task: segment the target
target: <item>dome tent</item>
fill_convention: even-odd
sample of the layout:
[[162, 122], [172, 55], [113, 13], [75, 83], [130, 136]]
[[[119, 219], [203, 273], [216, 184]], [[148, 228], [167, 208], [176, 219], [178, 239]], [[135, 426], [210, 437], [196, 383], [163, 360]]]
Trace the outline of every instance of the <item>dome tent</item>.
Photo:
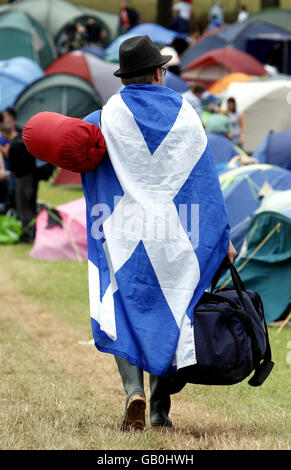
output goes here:
[[73, 51], [62, 56], [54, 61], [45, 71], [46, 75], [49, 75], [59, 73], [63, 73], [75, 75], [91, 83], [96, 89], [102, 99], [102, 104], [105, 104], [110, 97], [120, 88], [120, 79], [114, 76], [113, 73], [116, 69], [116, 65], [103, 60], [90, 53], [81, 51]]
[[50, 111], [60, 113], [72, 117], [83, 118], [90, 113], [98, 109], [102, 106], [102, 101], [99, 95], [92, 85], [80, 78], [75, 76], [63, 74], [57, 74], [46, 76], [35, 82], [27, 88], [24, 91], [18, 98], [15, 104], [17, 115], [17, 125], [23, 128], [29, 118], [35, 114], [42, 111]]
[[9, 107], [14, 106], [15, 101], [20, 93], [30, 84], [42, 77], [44, 73], [40, 66], [30, 59], [22, 57], [17, 57], [4, 61], [0, 61], [0, 86], [1, 92], [0, 111], [3, 111]]
[[251, 81], [252, 79], [249, 75], [242, 73], [231, 73], [218, 80], [208, 89], [209, 93], [214, 94], [214, 95], [219, 94], [225, 92], [231, 83], [236, 82], [244, 82]]
[[249, 21], [250, 23], [260, 21], [264, 22], [273, 26], [279, 27], [291, 32], [291, 11], [289, 10], [277, 8], [266, 8], [250, 16]]
[[271, 131], [256, 150], [253, 155], [260, 163], [264, 163], [276, 165], [280, 166], [287, 169], [291, 170], [291, 149], [290, 145], [291, 139], [291, 131], [289, 130], [283, 132], [275, 132]]
[[37, 215], [36, 224], [36, 235], [33, 247], [30, 253], [30, 257], [45, 260], [57, 260], [64, 259], [76, 261], [87, 260], [86, 212], [85, 199], [81, 198], [59, 206], [55, 209], [44, 209]]
[[15, 10], [8, 10], [0, 14], [0, 59], [5, 60], [20, 56], [29, 58], [37, 63], [43, 68], [47, 66], [53, 61], [56, 56], [56, 49], [50, 37], [36, 21], [26, 13]]
[[289, 99], [289, 95], [291, 91], [291, 80], [260, 80], [242, 83], [232, 83], [226, 91], [223, 106], [226, 107], [226, 100], [230, 97], [234, 97], [236, 101], [238, 113], [245, 113], [246, 126], [245, 145], [244, 147], [247, 153], [253, 153], [258, 146], [271, 130], [279, 132], [290, 130], [291, 126], [291, 117]]
[[264, 67], [259, 61], [248, 54], [242, 51], [229, 48], [217, 49], [204, 54], [193, 61], [184, 68], [181, 75], [186, 80], [191, 80], [198, 81], [207, 87], [213, 85], [216, 81], [232, 72], [236, 72], [248, 74], [248, 75], [261, 76], [266, 74]]
[[[290, 301], [291, 283], [291, 249], [290, 245], [291, 233], [291, 218], [275, 210], [270, 210], [262, 211], [255, 215], [248, 229], [243, 248], [235, 263], [236, 268], [240, 271], [240, 275], [246, 288], [258, 292], [262, 299], [264, 306], [266, 321], [269, 323], [278, 320], [284, 313]], [[229, 287], [229, 278], [225, 276], [221, 279], [220, 284]], [[287, 193], [291, 191], [283, 191]]]
[[233, 158], [233, 157], [239, 155], [240, 149], [233, 144], [230, 139], [221, 134], [211, 133], [207, 133], [208, 142], [212, 150], [213, 155], [214, 159], [216, 165], [227, 162]]
[[205, 37], [197, 42], [191, 47], [186, 50], [181, 60], [181, 66], [184, 68], [191, 62], [203, 54], [215, 49], [230, 47], [247, 52], [247, 40], [250, 35], [255, 34], [276, 34], [289, 35], [288, 31], [282, 27], [266, 23], [263, 21], [255, 21], [251, 23], [248, 22], [240, 24], [237, 23], [225, 26], [211, 34], [209, 34]]
[[231, 238], [238, 252], [241, 247], [249, 225], [254, 214], [260, 206], [266, 191], [277, 190], [285, 191], [291, 189], [291, 179], [290, 172], [286, 169], [275, 166], [264, 164], [252, 164], [227, 171], [219, 175], [219, 178], [225, 200], [231, 231]]
[[[111, 14], [84, 7], [62, 0], [20, 0], [8, 6], [9, 8], [24, 12], [29, 14], [41, 24], [43, 28], [51, 34], [57, 44], [62, 33], [66, 28], [66, 27], [79, 21], [85, 21], [89, 18], [96, 18], [100, 23], [102, 27], [107, 33], [106, 43], [110, 43], [115, 38], [117, 34], [119, 22], [118, 15]], [[7, 5], [1, 7], [0, 12], [7, 9]]]
[[167, 45], [171, 43], [175, 38], [184, 38], [185, 35], [166, 28], [160, 25], [152, 23], [142, 23], [132, 28], [126, 33], [119, 36], [107, 47], [106, 52], [106, 58], [114, 62], [118, 62], [120, 44], [127, 39], [137, 35], [148, 35], [155, 44], [160, 45]]
[[65, 169], [61, 167], [53, 181], [52, 185], [58, 185], [70, 187], [75, 188], [81, 188], [82, 186], [81, 177], [79, 173], [74, 172]]

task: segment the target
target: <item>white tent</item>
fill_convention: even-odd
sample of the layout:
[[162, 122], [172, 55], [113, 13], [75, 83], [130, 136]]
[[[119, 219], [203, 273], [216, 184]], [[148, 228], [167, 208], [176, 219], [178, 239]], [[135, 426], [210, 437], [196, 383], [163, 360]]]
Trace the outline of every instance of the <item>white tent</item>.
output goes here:
[[224, 100], [224, 106], [228, 97], [234, 97], [237, 104], [237, 109], [239, 113], [244, 113], [246, 122], [245, 150], [249, 153], [252, 153], [271, 130], [279, 132], [291, 129], [291, 81], [285, 80], [259, 80], [254, 82], [234, 83], [230, 84], [226, 92]]

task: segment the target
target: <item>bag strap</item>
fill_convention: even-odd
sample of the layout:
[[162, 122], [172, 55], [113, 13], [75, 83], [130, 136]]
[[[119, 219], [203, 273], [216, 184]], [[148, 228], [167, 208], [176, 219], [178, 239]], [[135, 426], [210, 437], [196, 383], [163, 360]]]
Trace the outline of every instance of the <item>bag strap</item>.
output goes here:
[[230, 270], [231, 275], [234, 287], [243, 306], [246, 311], [247, 311], [246, 305], [244, 299], [243, 293], [244, 291], [247, 295], [246, 289], [240, 277], [238, 272], [233, 264], [229, 261], [227, 257], [226, 257], [216, 272], [212, 280], [211, 288], [211, 292], [213, 292], [220, 278], [223, 271], [223, 270], [228, 269]]
[[267, 378], [271, 372], [274, 366], [274, 362], [272, 360], [272, 356], [270, 344], [269, 339], [267, 324], [265, 319], [265, 315], [263, 315], [264, 326], [265, 330], [266, 344], [266, 349], [264, 357], [263, 362], [256, 367], [254, 375], [251, 378], [248, 382], [249, 385], [252, 386], [256, 387], [262, 385]]
[[[234, 287], [237, 293], [245, 312], [248, 316], [250, 321], [251, 335], [252, 348], [255, 356], [258, 349], [257, 340], [253, 330], [252, 322], [247, 309], [244, 298], [244, 292], [247, 296], [248, 294], [241, 278], [240, 277], [238, 272], [234, 265], [226, 257], [223, 262], [215, 274], [213, 278], [211, 288], [211, 292], [213, 292], [224, 269], [228, 268], [230, 271]], [[256, 387], [262, 385], [263, 383], [269, 375], [274, 366], [274, 362], [272, 361], [272, 357], [270, 344], [267, 325], [266, 322], [264, 312], [263, 313], [264, 330], [266, 341], [266, 348], [264, 356], [262, 363], [258, 363], [255, 369], [255, 373], [248, 382], [250, 386], [254, 386]]]

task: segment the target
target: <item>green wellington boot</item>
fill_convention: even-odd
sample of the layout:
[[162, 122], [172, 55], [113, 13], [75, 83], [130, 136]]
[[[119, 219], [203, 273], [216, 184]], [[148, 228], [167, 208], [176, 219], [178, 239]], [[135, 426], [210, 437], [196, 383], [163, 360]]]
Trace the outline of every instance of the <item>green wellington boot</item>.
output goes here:
[[150, 417], [151, 425], [154, 426], [172, 427], [172, 422], [168, 415], [170, 410], [171, 402], [170, 396], [165, 386], [165, 381], [162, 377], [150, 374], [150, 390], [151, 394], [150, 401]]
[[144, 390], [143, 371], [123, 358], [115, 356], [119, 372], [122, 379], [124, 389], [127, 395], [124, 415], [121, 427], [121, 431], [143, 430], [145, 423], [145, 416], [146, 402]]

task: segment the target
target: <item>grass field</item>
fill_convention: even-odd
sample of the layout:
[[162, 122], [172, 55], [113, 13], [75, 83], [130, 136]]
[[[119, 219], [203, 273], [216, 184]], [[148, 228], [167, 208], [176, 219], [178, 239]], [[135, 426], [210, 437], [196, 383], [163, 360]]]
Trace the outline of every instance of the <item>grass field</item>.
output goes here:
[[[99, 353], [94, 346], [78, 343], [91, 340], [87, 280], [87, 264], [70, 261], [46, 262], [29, 258], [30, 245], [0, 247], [0, 326], [1, 330], [0, 355], [1, 372], [0, 391], [0, 449], [140, 449], [144, 450], [175, 449], [181, 450], [218, 449], [290, 449], [290, 359], [290, 329], [270, 328], [271, 344], [276, 365], [270, 377], [262, 387], [252, 388], [245, 382], [229, 387], [188, 386], [180, 393], [172, 397], [172, 407], [171, 416], [175, 425], [172, 430], [153, 431], [148, 424], [143, 433], [131, 434], [120, 434], [119, 427], [122, 418], [124, 395], [114, 361], [110, 355]], [[80, 196], [81, 192], [53, 188], [47, 183], [42, 183], [39, 197], [54, 205]]]

